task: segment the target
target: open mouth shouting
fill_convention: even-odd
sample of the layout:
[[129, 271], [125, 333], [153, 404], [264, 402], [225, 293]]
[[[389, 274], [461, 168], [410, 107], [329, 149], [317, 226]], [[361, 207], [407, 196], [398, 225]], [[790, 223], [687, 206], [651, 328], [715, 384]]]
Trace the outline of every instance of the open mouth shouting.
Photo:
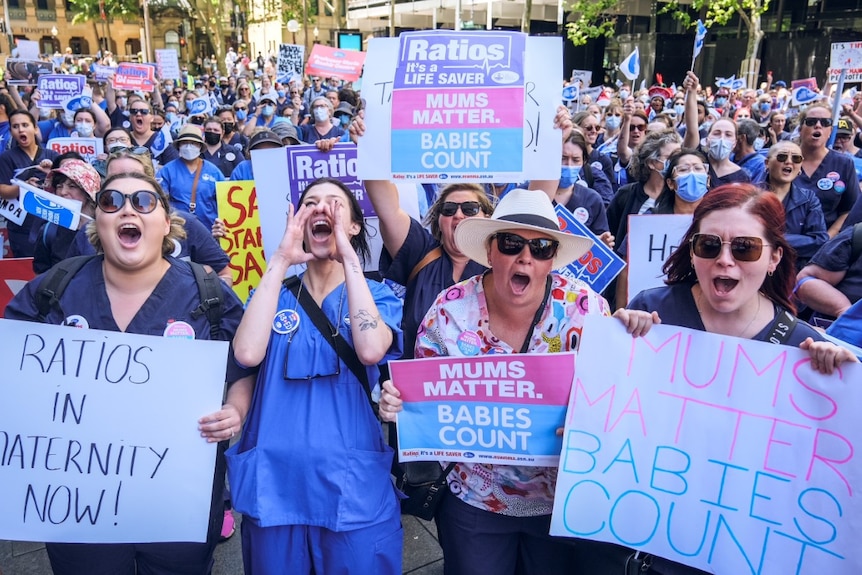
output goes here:
[[332, 227], [329, 221], [325, 218], [316, 218], [311, 225], [311, 236], [316, 241], [323, 241], [328, 240], [332, 233]]
[[128, 222], [121, 225], [119, 229], [118, 236], [121, 246], [128, 248], [132, 248], [136, 246], [140, 240], [142, 235], [141, 231], [138, 225], [130, 222]]
[[530, 276], [519, 272], [515, 272], [510, 279], [510, 283], [513, 293], [517, 295], [525, 293], [529, 287], [531, 280]]
[[713, 279], [713, 287], [716, 294], [721, 296], [729, 294], [737, 285], [739, 281], [730, 277], [722, 276], [718, 276]]

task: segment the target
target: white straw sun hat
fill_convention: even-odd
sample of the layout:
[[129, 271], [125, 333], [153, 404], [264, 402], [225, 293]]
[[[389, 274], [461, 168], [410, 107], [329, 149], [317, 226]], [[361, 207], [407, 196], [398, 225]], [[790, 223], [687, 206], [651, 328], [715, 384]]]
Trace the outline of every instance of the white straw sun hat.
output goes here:
[[488, 256], [488, 239], [498, 232], [505, 231], [530, 230], [541, 232], [561, 242], [553, 263], [553, 269], [564, 267], [579, 258], [591, 248], [593, 241], [587, 238], [560, 231], [559, 221], [550, 200], [543, 192], [515, 189], [505, 195], [499, 203], [490, 218], [473, 217], [462, 220], [455, 229], [455, 242], [458, 249], [471, 259], [489, 268]]

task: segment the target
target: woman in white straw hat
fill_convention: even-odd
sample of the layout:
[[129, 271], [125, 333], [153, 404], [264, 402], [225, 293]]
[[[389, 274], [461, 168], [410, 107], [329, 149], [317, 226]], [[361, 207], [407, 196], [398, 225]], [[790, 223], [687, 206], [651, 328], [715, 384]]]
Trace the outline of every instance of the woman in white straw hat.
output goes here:
[[[560, 231], [558, 220], [549, 198], [542, 192], [515, 189], [500, 201], [491, 218], [467, 218], [455, 229], [455, 243], [461, 252], [490, 270], [449, 287], [440, 294], [419, 328], [415, 357], [483, 355], [505, 353], [541, 353], [574, 351], [577, 347], [586, 313], [609, 315], [609, 304], [582, 282], [567, 279], [551, 270], [566, 266], [588, 251], [593, 241]], [[447, 478], [453, 497], [444, 498], [437, 516], [446, 574], [478, 572], [493, 573], [567, 573], [571, 568], [572, 544], [548, 536], [557, 468], [458, 463]], [[379, 412], [385, 421], [395, 421], [395, 414], [403, 408], [399, 392], [390, 382], [384, 383]]]

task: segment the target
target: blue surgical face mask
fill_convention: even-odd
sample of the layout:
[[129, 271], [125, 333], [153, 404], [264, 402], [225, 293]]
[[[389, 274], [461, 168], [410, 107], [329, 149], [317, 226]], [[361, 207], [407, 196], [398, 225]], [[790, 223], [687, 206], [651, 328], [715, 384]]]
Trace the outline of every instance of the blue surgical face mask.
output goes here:
[[237, 110], [236, 113], [236, 117], [238, 121], [244, 121], [247, 117], [247, 111], [245, 110]]
[[351, 119], [351, 117], [345, 114], [342, 114], [339, 119], [341, 127], [345, 128], [350, 125]]
[[760, 108], [761, 114], [765, 114], [769, 112], [771, 109], [771, 104], [767, 102], [764, 102], [760, 104]]
[[619, 93], [620, 98], [623, 102], [624, 101], [629, 97], [630, 93], [626, 90], [621, 90]]
[[284, 98], [285, 94], [285, 91], [283, 90], [278, 90], [277, 93], [279, 97], [280, 98]]
[[733, 144], [723, 138], [717, 138], [709, 142], [708, 155], [715, 160], [721, 161], [728, 158], [733, 148]]
[[612, 115], [605, 118], [605, 124], [607, 128], [611, 130], [615, 130], [619, 128], [621, 124], [621, 117]]
[[561, 166], [561, 175], [559, 185], [560, 188], [567, 188], [573, 186], [578, 181], [581, 168], [580, 167], [564, 165], [565, 166]]
[[765, 138], [761, 137], [757, 137], [754, 142], [753, 145], [754, 150], [759, 152], [764, 147], [765, 143]]
[[265, 105], [264, 107], [263, 105], [261, 112], [264, 117], [270, 117], [274, 114], [275, 110], [275, 106], [269, 105]]
[[676, 193], [679, 198], [685, 202], [692, 203], [701, 199], [707, 192], [707, 182], [708, 176], [704, 173], [696, 173], [692, 172], [675, 178], [677, 185], [677, 189]]
[[676, 104], [678, 105], [674, 105], [674, 111], [676, 112], [677, 116], [681, 116], [684, 112], [685, 107], [684, 104]]
[[715, 98], [715, 105], [720, 107], [724, 106], [727, 102], [727, 98], [723, 97], [719, 97]]

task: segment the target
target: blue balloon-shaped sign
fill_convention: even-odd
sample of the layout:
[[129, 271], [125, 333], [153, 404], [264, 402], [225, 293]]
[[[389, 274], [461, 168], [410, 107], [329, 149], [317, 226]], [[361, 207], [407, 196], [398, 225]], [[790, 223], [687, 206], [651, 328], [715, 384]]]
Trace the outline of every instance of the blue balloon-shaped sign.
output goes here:
[[187, 105], [188, 115], [196, 115], [205, 114], [209, 113], [210, 103], [208, 99], [204, 98], [197, 98]]

